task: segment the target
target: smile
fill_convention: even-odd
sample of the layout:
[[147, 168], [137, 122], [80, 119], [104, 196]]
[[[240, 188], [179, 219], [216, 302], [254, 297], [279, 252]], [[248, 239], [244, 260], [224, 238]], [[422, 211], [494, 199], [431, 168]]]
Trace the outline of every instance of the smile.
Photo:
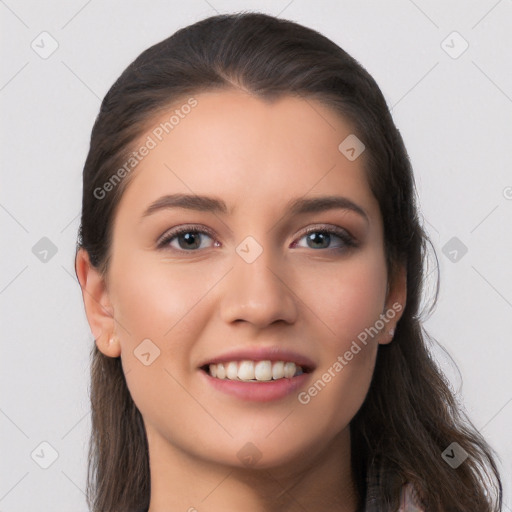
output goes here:
[[244, 360], [242, 361], [231, 361], [223, 363], [205, 365], [203, 368], [210, 376], [219, 379], [227, 379], [235, 381], [252, 382], [269, 382], [286, 378], [288, 379], [308, 372], [298, 365], [293, 362], [264, 360], [258, 361]]
[[287, 361], [275, 361], [265, 360], [255, 361], [246, 359], [238, 361], [220, 362], [206, 364], [200, 367], [200, 374], [205, 380], [206, 384], [221, 392], [232, 396], [240, 400], [258, 402], [267, 402], [280, 400], [296, 393], [306, 385], [312, 374], [312, 367], [300, 366], [293, 362]]

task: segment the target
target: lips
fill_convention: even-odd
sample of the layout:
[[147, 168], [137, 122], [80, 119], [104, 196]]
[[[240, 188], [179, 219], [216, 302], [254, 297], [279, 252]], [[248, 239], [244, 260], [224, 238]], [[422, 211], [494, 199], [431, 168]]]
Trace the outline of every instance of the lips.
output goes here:
[[199, 368], [208, 372], [209, 365], [222, 363], [225, 364], [235, 361], [251, 361], [255, 362], [264, 361], [276, 362], [281, 361], [294, 363], [297, 367], [301, 366], [303, 373], [311, 373], [316, 367], [315, 363], [305, 355], [280, 347], [256, 347], [249, 349], [240, 349], [228, 352], [221, 355], [215, 356], [205, 360], [199, 364]]

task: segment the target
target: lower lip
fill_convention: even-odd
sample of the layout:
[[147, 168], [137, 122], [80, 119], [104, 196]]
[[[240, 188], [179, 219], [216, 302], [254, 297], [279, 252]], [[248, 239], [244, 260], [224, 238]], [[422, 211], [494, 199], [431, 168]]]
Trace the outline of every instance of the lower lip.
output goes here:
[[310, 373], [306, 373], [290, 378], [285, 378], [270, 381], [254, 382], [245, 382], [226, 379], [219, 379], [211, 376], [206, 372], [200, 369], [200, 372], [210, 385], [218, 390], [234, 396], [243, 400], [261, 402], [267, 402], [281, 399], [291, 394], [305, 384], [305, 382], [309, 379]]

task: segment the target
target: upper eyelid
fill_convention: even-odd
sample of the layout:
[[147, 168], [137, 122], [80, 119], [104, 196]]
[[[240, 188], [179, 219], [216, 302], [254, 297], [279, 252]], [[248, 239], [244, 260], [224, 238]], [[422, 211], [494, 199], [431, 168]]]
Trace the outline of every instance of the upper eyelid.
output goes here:
[[[186, 231], [197, 232], [200, 234], [206, 234], [213, 239], [217, 239], [215, 232], [206, 226], [195, 224], [185, 224], [176, 226], [170, 229], [160, 236], [157, 242], [157, 247], [167, 239], [166, 243], [183, 233], [188, 232]], [[320, 231], [333, 231], [340, 230], [345, 232], [349, 238], [355, 240], [355, 238], [351, 231], [343, 227], [332, 224], [323, 223], [309, 225], [300, 230], [294, 241], [307, 235], [311, 232]], [[334, 232], [335, 236], [340, 236], [340, 235]]]
[[170, 240], [181, 234], [189, 231], [193, 231], [198, 232], [201, 234], [206, 234], [213, 238], [216, 236], [213, 231], [206, 227], [201, 225], [192, 224], [190, 225], [187, 224], [183, 225], [179, 225], [169, 229], [162, 234], [157, 240], [156, 245], [158, 246], [162, 243], [167, 239], [166, 244]]

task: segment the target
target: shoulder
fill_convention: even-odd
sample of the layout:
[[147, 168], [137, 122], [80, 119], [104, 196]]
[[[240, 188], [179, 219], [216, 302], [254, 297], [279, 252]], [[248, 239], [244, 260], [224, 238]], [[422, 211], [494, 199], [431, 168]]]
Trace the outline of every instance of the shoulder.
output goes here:
[[412, 483], [408, 483], [403, 486], [401, 490], [400, 501], [400, 507], [397, 512], [425, 512], [420, 499]]

